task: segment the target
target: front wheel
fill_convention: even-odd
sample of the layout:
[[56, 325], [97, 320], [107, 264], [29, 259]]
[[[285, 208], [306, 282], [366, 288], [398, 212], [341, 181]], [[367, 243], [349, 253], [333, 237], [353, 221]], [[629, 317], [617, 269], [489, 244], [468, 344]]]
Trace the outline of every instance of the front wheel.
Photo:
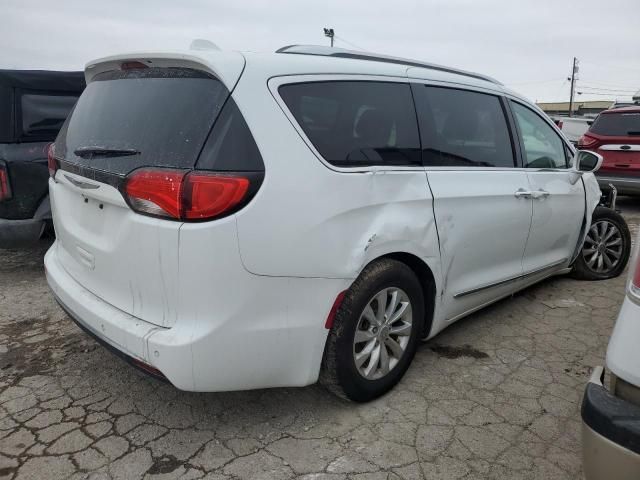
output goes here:
[[621, 215], [609, 208], [598, 206], [594, 211], [591, 224], [580, 252], [574, 264], [571, 274], [574, 278], [586, 280], [602, 280], [617, 277], [622, 273], [629, 259], [631, 246], [631, 237], [627, 224]]
[[390, 259], [382, 259], [367, 266], [347, 292], [327, 339], [320, 380], [328, 389], [340, 396], [359, 402], [369, 401], [381, 395], [390, 389], [402, 378], [414, 356], [418, 339], [423, 329], [424, 315], [424, 300], [422, 288], [416, 275], [406, 264]]

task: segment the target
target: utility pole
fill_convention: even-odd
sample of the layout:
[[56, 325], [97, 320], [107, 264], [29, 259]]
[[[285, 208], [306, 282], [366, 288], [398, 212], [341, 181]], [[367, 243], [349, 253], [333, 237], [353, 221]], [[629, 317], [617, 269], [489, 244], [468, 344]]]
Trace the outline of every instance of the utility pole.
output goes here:
[[330, 46], [333, 47], [334, 45], [334, 29], [332, 28], [324, 28], [324, 34], [325, 36], [330, 38]]
[[579, 71], [578, 60], [575, 56], [573, 60], [571, 77], [570, 78], [571, 83], [570, 92], [569, 109], [568, 116], [571, 117], [573, 116], [573, 108], [575, 88], [576, 75]]

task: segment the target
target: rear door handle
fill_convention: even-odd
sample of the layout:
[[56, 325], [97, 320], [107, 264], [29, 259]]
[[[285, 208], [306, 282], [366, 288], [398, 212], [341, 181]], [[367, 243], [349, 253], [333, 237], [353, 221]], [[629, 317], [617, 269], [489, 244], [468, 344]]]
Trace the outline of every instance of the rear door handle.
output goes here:
[[547, 197], [551, 194], [549, 192], [542, 189], [539, 189], [539, 190], [531, 192], [531, 194], [532, 198], [537, 199], [542, 199]]
[[531, 198], [532, 196], [532, 192], [530, 191], [528, 191], [522, 188], [519, 188], [514, 194], [516, 198]]

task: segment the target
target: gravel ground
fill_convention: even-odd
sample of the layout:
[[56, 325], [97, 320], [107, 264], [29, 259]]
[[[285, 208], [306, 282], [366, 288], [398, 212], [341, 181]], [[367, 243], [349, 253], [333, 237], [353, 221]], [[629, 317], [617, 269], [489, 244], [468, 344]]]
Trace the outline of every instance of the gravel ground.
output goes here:
[[[185, 393], [147, 377], [122, 362], [84, 335], [54, 302], [45, 282], [42, 260], [50, 240], [25, 251], [0, 251], [0, 479], [233, 479], [416, 479], [420, 478], [473, 479], [581, 479], [579, 404], [591, 367], [603, 363], [607, 341], [624, 293], [624, 277], [604, 282], [580, 282], [565, 278], [553, 278], [458, 322], [431, 341], [421, 345], [407, 376], [391, 393], [369, 404], [358, 405], [341, 401], [319, 387], [210, 394]], [[640, 220], [640, 203], [622, 199], [620, 203], [634, 232]]]

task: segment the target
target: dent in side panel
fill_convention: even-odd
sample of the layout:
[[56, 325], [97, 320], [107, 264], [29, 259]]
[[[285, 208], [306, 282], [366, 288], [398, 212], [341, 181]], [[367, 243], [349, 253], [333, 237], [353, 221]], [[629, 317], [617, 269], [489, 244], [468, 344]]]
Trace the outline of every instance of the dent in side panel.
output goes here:
[[[346, 173], [332, 172], [321, 167], [324, 171], [314, 179], [313, 191], [295, 191], [293, 203], [284, 192], [297, 187], [280, 185], [275, 175], [263, 185], [262, 198], [255, 205], [257, 211], [265, 208], [280, 213], [281, 217], [276, 218], [266, 212], [262, 215], [254, 214], [252, 208], [237, 214], [241, 252], [244, 265], [250, 272], [263, 275], [338, 278], [355, 278], [366, 264], [380, 255], [393, 252], [405, 252], [421, 257], [438, 257], [438, 248], [430, 198], [423, 170], [403, 171], [381, 171], [362, 173]], [[270, 254], [263, 254], [266, 248]]]

